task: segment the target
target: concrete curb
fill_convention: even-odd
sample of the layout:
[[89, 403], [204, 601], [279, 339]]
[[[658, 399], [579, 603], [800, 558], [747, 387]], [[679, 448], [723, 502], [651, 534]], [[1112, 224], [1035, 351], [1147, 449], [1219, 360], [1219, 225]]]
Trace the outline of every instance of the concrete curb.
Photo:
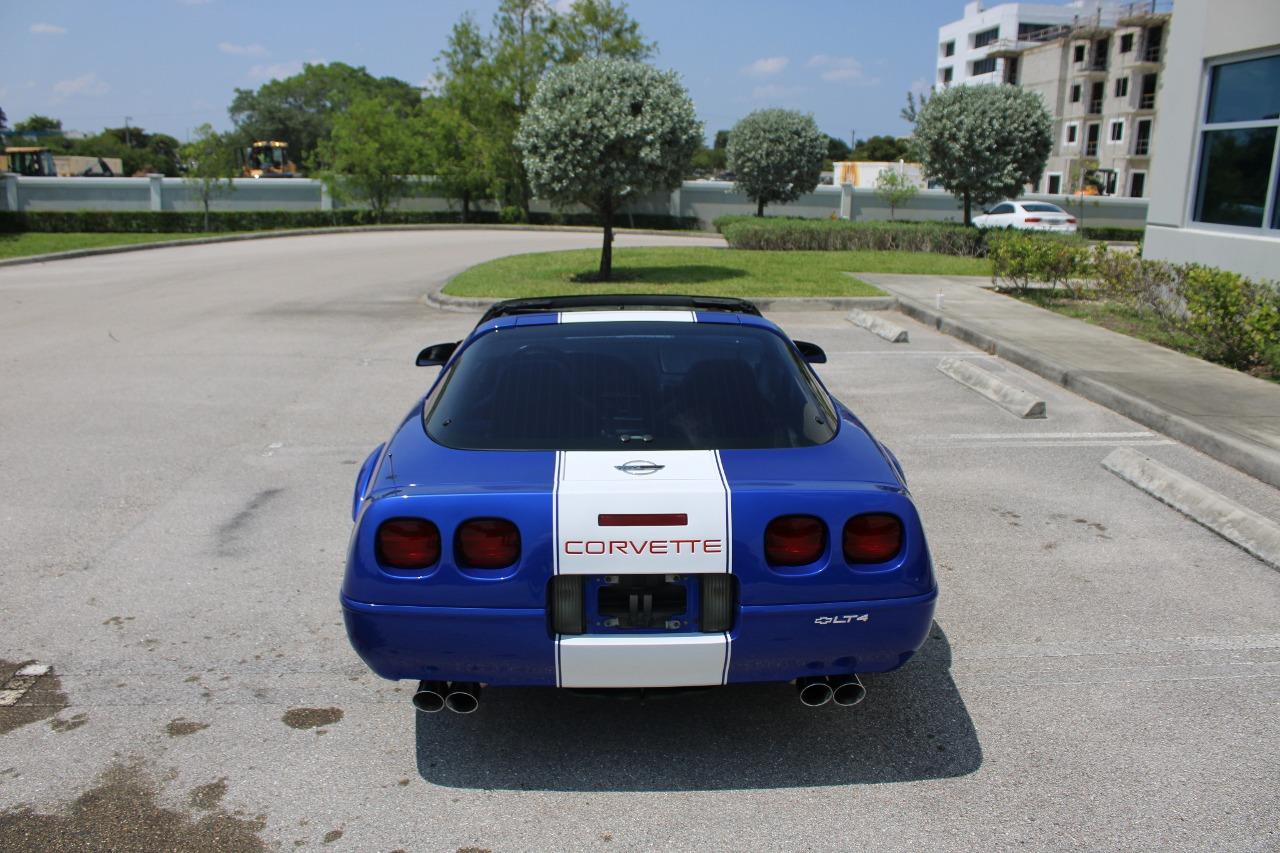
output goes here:
[[1280, 569], [1280, 525], [1234, 502], [1217, 492], [1129, 448], [1122, 447], [1114, 450], [1102, 460], [1102, 466], [1124, 480], [1194, 520], [1274, 568]]
[[[895, 307], [898, 301], [892, 297], [748, 297], [763, 312], [796, 311], [845, 311], [854, 308], [869, 310], [887, 310]], [[426, 292], [423, 298], [424, 303], [441, 310], [461, 312], [482, 312], [496, 302], [508, 297], [463, 297], [442, 293], [452, 279]]]
[[904, 328], [858, 309], [852, 309], [845, 318], [855, 325], [865, 329], [892, 343], [909, 343], [909, 332]]
[[1216, 431], [1158, 406], [1150, 401], [1086, 375], [1076, 375], [1063, 365], [949, 318], [932, 307], [906, 297], [898, 296], [898, 309], [912, 318], [1043, 377], [1096, 403], [1181, 442], [1276, 488], [1280, 488], [1280, 463], [1258, 453], [1254, 447], [1233, 435]]
[[[539, 231], [581, 233], [599, 233], [601, 229], [583, 226], [504, 225], [500, 224], [424, 223], [420, 224], [358, 226], [343, 226], [251, 232], [221, 236], [185, 239], [161, 240], [154, 242], [74, 250], [13, 258], [0, 260], [0, 268], [14, 266], [155, 249], [301, 236], [384, 231], [488, 230], [505, 231]], [[616, 233], [661, 236], [672, 236], [705, 239], [718, 236], [715, 232], [667, 231], [656, 229], [615, 229]]]
[[1029, 392], [1008, 383], [991, 373], [964, 360], [944, 356], [937, 364], [938, 370], [1020, 418], [1027, 419], [1042, 419], [1046, 417], [1046, 403]]

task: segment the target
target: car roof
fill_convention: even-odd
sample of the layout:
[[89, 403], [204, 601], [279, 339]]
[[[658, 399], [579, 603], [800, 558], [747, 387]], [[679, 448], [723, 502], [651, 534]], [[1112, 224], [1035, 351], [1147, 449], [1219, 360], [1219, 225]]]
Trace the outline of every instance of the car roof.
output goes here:
[[538, 297], [505, 300], [493, 304], [480, 319], [478, 326], [500, 317], [530, 314], [562, 313], [582, 311], [673, 310], [734, 313], [760, 317], [761, 313], [755, 304], [747, 300], [729, 297], [665, 294], [591, 294], [581, 295]]

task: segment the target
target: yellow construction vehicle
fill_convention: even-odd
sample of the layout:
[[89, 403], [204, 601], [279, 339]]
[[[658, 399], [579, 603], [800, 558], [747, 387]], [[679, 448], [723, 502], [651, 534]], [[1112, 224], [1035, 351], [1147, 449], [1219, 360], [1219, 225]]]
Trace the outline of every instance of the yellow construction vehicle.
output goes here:
[[58, 175], [52, 154], [48, 148], [42, 147], [5, 147], [3, 153], [0, 157], [0, 172], [12, 172], [25, 176], [39, 176], [54, 177]]
[[242, 151], [242, 172], [244, 177], [255, 178], [286, 178], [299, 177], [297, 166], [289, 159], [287, 142], [275, 140], [254, 141]]

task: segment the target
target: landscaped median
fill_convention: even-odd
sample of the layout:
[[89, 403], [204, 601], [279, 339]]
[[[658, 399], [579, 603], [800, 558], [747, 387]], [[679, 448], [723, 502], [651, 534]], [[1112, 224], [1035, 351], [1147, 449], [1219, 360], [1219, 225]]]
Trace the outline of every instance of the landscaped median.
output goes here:
[[162, 243], [218, 236], [228, 236], [225, 232], [217, 235], [203, 232], [170, 234], [140, 233], [54, 233], [25, 232], [21, 233], [0, 233], [0, 260], [79, 250], [131, 245]]
[[653, 293], [696, 294], [743, 297], [878, 296], [883, 292], [855, 277], [858, 272], [883, 272], [938, 275], [990, 275], [990, 264], [984, 259], [902, 251], [752, 251], [704, 247], [617, 248], [613, 255], [614, 279], [605, 283], [591, 280], [599, 261], [598, 249], [566, 251], [509, 256], [472, 267], [451, 280], [443, 291], [449, 296], [503, 298], [600, 293]]

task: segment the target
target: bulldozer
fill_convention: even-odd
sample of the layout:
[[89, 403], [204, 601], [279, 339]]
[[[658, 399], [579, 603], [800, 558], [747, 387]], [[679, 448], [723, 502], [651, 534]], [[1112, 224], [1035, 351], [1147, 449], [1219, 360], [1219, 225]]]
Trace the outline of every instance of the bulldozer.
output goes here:
[[291, 178], [300, 176], [297, 167], [290, 159], [287, 142], [275, 140], [254, 141], [242, 150], [242, 173], [245, 178]]
[[0, 158], [0, 172], [11, 172], [30, 177], [55, 177], [58, 173], [52, 154], [47, 147], [5, 147]]

